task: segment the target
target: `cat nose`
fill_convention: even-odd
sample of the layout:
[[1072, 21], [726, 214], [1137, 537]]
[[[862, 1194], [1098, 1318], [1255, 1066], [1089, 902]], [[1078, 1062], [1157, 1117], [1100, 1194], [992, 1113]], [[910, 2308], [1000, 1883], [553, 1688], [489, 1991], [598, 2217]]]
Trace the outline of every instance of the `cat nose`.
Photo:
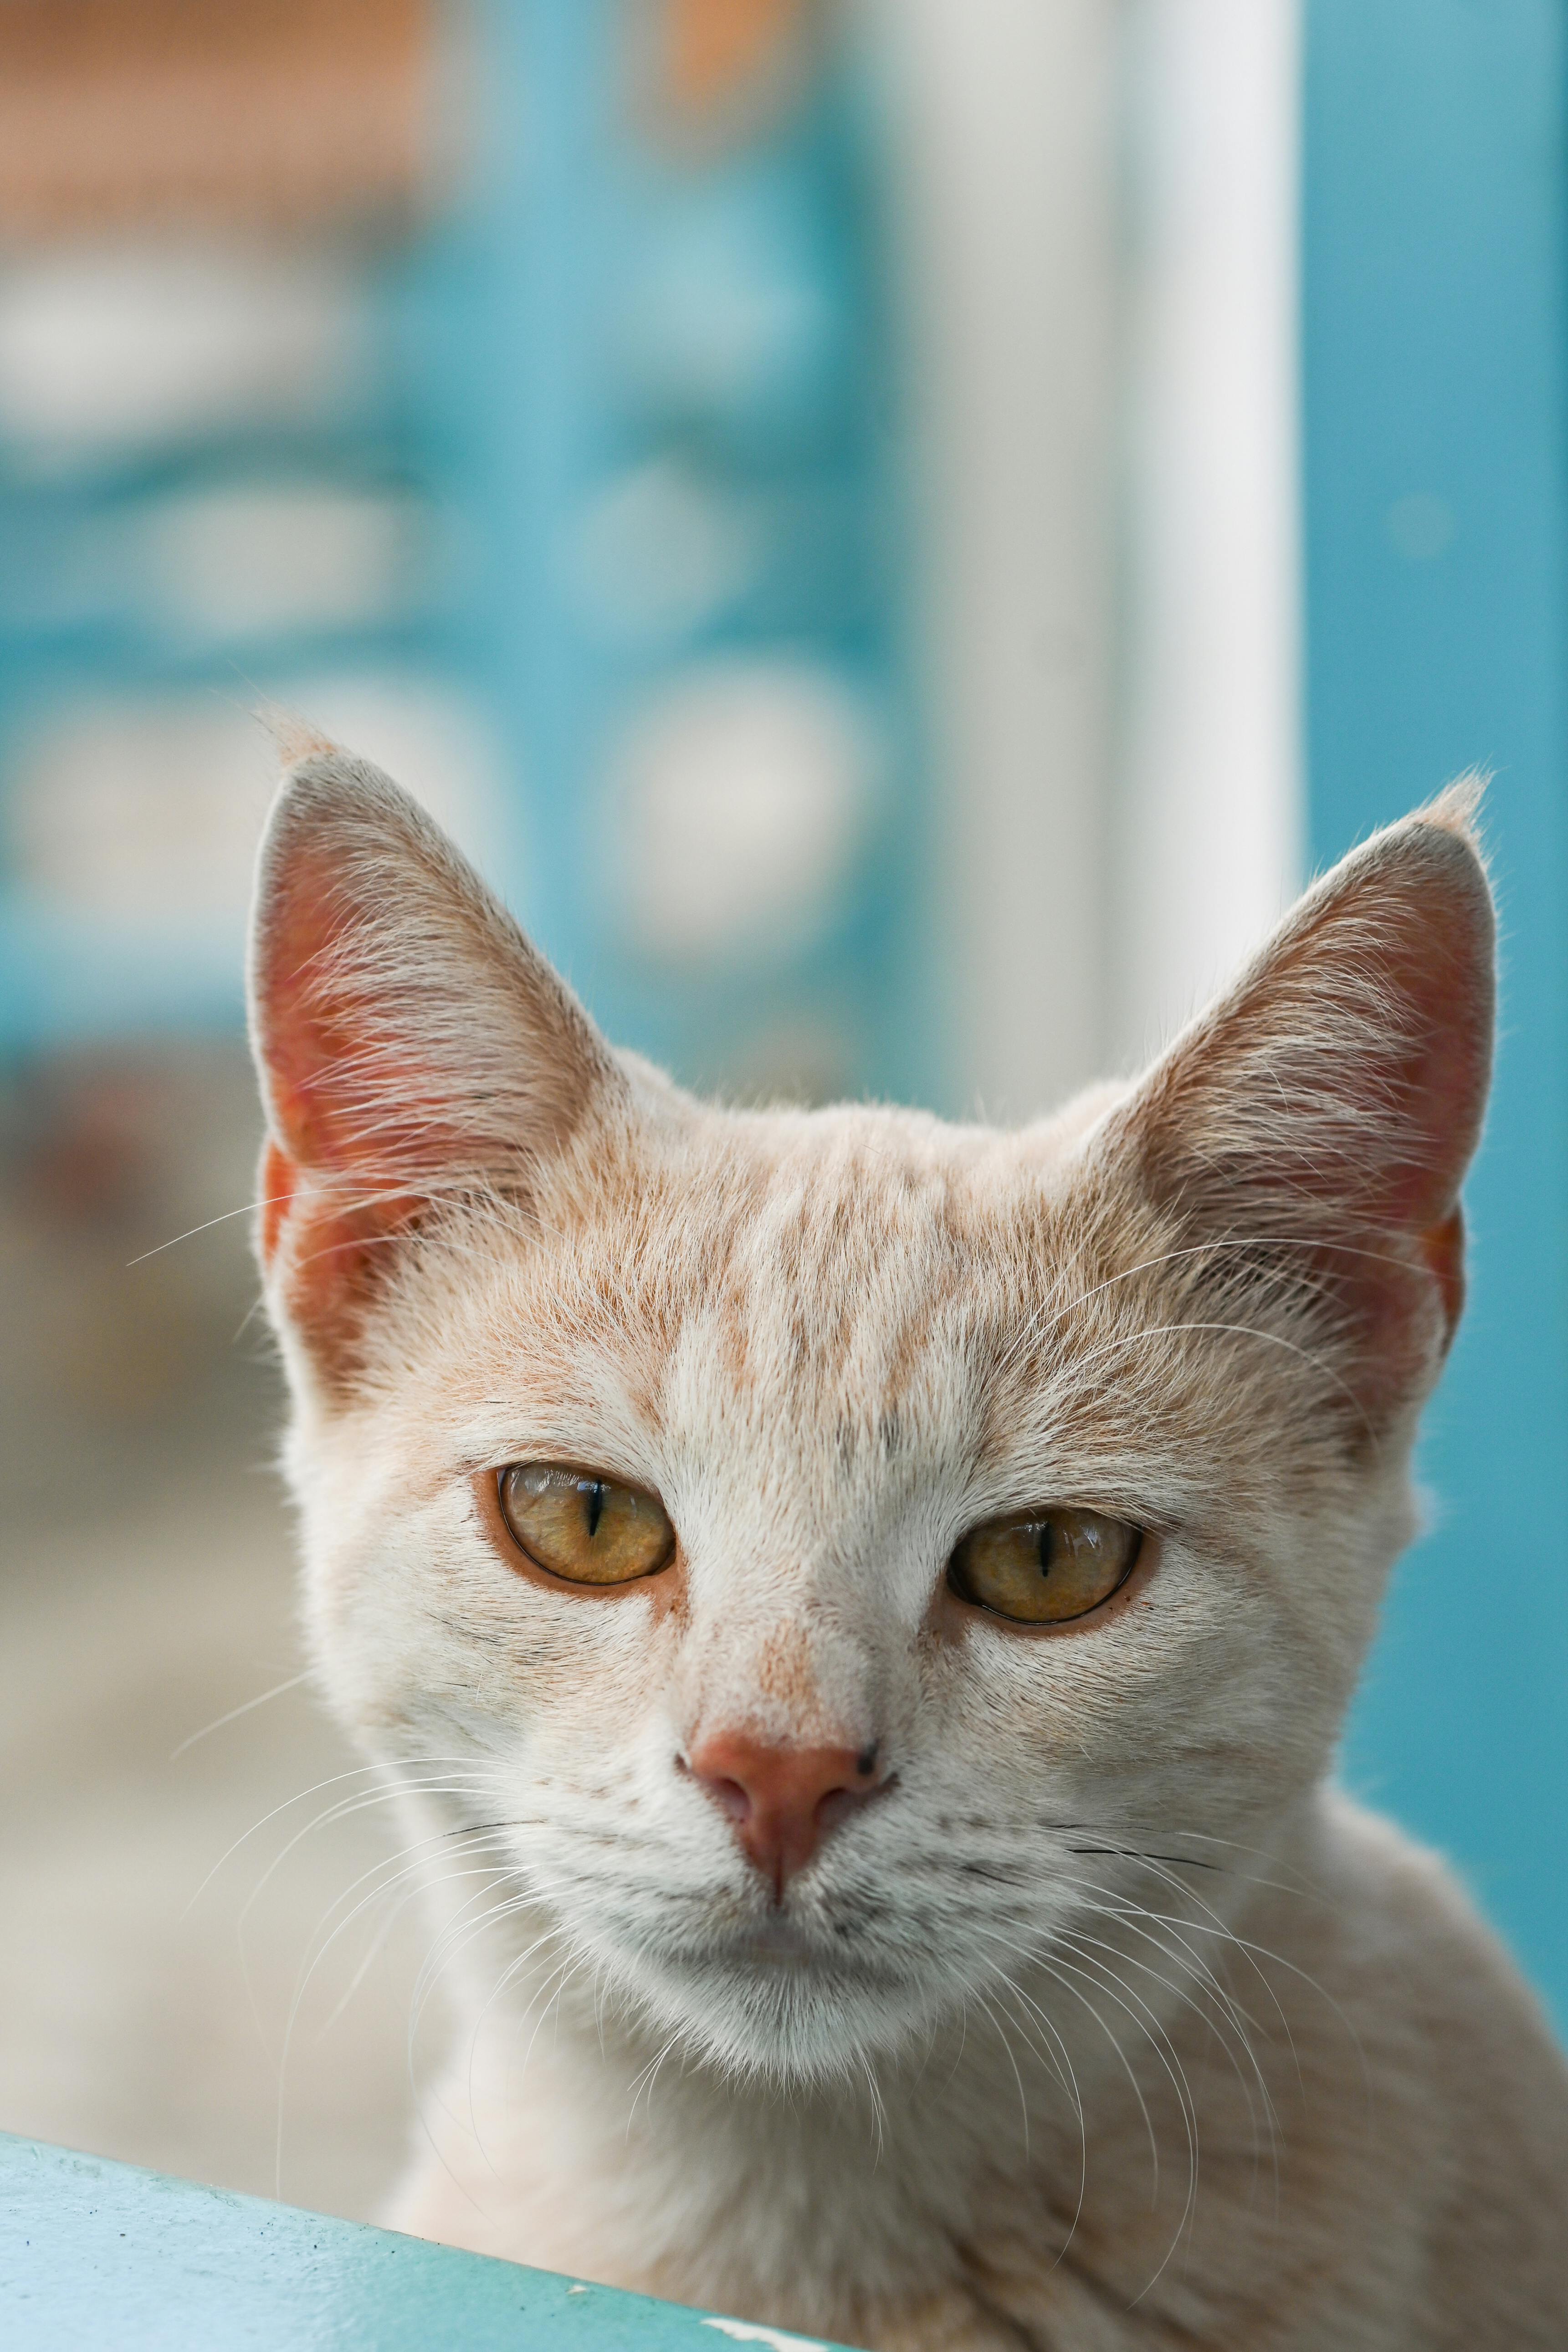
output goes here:
[[740, 1732], [720, 1731], [704, 1737], [691, 1749], [684, 1766], [732, 1821], [739, 1842], [751, 1861], [772, 1883], [776, 1899], [782, 1898], [785, 1882], [807, 1865], [825, 1837], [844, 1819], [888, 1785], [879, 1770], [877, 1743], [857, 1751], [847, 1747], [768, 1745]]

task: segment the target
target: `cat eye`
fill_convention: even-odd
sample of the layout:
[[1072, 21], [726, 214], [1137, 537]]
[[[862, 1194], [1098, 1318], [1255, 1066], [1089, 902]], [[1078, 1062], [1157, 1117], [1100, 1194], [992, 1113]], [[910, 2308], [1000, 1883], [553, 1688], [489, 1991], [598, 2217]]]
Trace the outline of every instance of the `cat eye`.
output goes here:
[[522, 1551], [539, 1566], [566, 1581], [596, 1586], [620, 1585], [652, 1574], [668, 1565], [676, 1546], [675, 1530], [657, 1496], [618, 1482], [556, 1465], [522, 1464], [509, 1466], [498, 1475], [498, 1497], [503, 1523]]
[[949, 1585], [961, 1598], [1011, 1621], [1027, 1624], [1062, 1623], [1084, 1616], [1108, 1600], [1130, 1576], [1142, 1543], [1142, 1531], [1131, 1524], [1089, 1510], [1063, 1507], [1018, 1514], [986, 1523], [967, 1535], [953, 1552], [948, 1573]]

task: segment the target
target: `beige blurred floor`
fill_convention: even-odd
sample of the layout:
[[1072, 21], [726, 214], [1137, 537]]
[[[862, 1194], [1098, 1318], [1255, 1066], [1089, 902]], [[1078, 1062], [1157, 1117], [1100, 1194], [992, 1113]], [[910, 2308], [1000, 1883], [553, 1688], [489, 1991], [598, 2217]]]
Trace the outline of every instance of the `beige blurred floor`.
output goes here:
[[[134, 1243], [180, 1230], [193, 1202], [168, 1200], [153, 1150], [131, 1206], [14, 1184], [0, 1203], [0, 1276], [7, 1298], [0, 1554], [0, 2127], [268, 2195], [354, 2217], [372, 2216], [401, 2162], [411, 2134], [405, 2022], [426, 1937], [409, 1915], [333, 2023], [327, 2021], [368, 1948], [369, 1916], [331, 1948], [303, 2001], [279, 2095], [279, 2058], [300, 1971], [332, 1902], [392, 1847], [380, 1809], [308, 1834], [255, 1892], [290, 1838], [355, 1781], [289, 1802], [356, 1762], [306, 1691], [289, 1691], [174, 1753], [194, 1733], [298, 1671], [288, 1517], [268, 1459], [279, 1408], [275, 1380], [255, 1339], [233, 1339], [251, 1284], [238, 1224], [181, 1263], [129, 1267]], [[193, 1205], [212, 1214], [247, 1186], [253, 1120], [233, 1059], [194, 1084], [183, 1164], [211, 1121], [238, 1135], [213, 1153]]]

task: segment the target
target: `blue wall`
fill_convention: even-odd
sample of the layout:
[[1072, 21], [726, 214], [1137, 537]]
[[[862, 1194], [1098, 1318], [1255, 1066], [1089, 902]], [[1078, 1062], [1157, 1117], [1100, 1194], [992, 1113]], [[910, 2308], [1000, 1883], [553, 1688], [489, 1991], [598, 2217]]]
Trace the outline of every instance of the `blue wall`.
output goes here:
[[1310, 844], [1320, 864], [1471, 764], [1494, 772], [1486, 823], [1502, 908], [1502, 1041], [1490, 1129], [1467, 1194], [1472, 1238], [1470, 1307], [1424, 1447], [1436, 1524], [1402, 1569], [1348, 1746], [1351, 1783], [1448, 1851], [1568, 2022], [1568, 892], [1564, 852], [1568, 554], [1564, 105], [1568, 71], [1562, 0], [1309, 0], [1305, 93], [1304, 346]]

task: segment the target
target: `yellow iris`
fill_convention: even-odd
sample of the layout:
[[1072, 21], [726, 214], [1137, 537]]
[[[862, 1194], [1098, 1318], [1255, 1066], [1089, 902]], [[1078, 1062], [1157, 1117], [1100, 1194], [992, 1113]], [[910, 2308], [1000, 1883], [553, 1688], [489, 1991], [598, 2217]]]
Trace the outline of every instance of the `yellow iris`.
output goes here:
[[654, 1573], [667, 1565], [675, 1548], [675, 1532], [662, 1505], [654, 1496], [606, 1477], [552, 1465], [520, 1464], [500, 1473], [498, 1489], [501, 1515], [513, 1538], [533, 1562], [567, 1581], [599, 1586], [619, 1585]]
[[1021, 1513], [986, 1523], [967, 1535], [954, 1550], [948, 1581], [960, 1597], [1011, 1621], [1029, 1624], [1062, 1623], [1087, 1614], [1109, 1598], [1130, 1575], [1142, 1544], [1142, 1531], [1130, 1524], [1095, 1512], [1065, 1507]]

